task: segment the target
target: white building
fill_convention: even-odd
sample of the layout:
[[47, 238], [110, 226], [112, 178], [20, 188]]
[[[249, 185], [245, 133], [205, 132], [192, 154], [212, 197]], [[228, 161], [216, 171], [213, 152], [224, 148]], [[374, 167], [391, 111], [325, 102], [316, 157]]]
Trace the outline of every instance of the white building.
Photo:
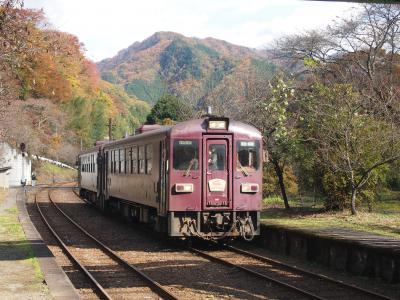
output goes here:
[[19, 150], [13, 148], [8, 144], [4, 142], [0, 142], [0, 188], [5, 188], [19, 186], [25, 181], [27, 185], [31, 185], [31, 161], [26, 153], [23, 153]]

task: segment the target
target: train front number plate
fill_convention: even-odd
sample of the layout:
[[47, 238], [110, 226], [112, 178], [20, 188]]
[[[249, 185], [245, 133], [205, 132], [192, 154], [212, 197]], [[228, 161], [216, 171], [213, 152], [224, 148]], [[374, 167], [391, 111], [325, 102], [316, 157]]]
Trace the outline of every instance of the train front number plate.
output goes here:
[[225, 180], [216, 178], [217, 179], [212, 179], [208, 181], [209, 188], [210, 192], [224, 192], [226, 187], [226, 182]]

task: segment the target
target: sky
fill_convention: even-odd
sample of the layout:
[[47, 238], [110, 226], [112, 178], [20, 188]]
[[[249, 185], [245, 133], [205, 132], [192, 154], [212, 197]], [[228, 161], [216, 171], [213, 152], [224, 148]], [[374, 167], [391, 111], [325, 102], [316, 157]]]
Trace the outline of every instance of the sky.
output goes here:
[[84, 45], [87, 57], [95, 62], [113, 56], [136, 41], [141, 41], [158, 31], [170, 31], [177, 32], [189, 37], [196, 37], [200, 38], [211, 37], [221, 39], [234, 44], [260, 49], [264, 48], [275, 39], [283, 35], [316, 28], [323, 28], [337, 18], [351, 14], [357, 5], [353, 3], [289, 0], [204, 0], [200, 1], [182, 0], [114, 0], [110, 1], [98, 0], [25, 0], [25, 8], [43, 9], [49, 21], [55, 29], [71, 33], [77, 36]]

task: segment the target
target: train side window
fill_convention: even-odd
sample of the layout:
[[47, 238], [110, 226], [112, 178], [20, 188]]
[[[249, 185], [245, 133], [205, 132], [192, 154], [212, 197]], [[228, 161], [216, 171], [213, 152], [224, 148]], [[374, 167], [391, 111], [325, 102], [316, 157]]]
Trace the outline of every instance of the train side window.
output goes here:
[[114, 154], [113, 169], [113, 173], [116, 173], [117, 171], [117, 167], [116, 169], [117, 165], [117, 160], [116, 162], [117, 158], [117, 150], [113, 150]]
[[138, 151], [136, 146], [132, 148], [131, 166], [131, 173], [135, 174], [138, 173], [138, 155], [137, 151]]
[[145, 146], [139, 146], [139, 164], [139, 172], [140, 174], [144, 174], [145, 172]]
[[115, 165], [114, 169], [114, 173], [119, 173], [119, 150], [117, 149], [113, 151], [115, 151], [115, 159], [114, 163]]
[[237, 147], [237, 171], [241, 171], [248, 172], [255, 171], [259, 169], [260, 145], [259, 141], [238, 141], [236, 145]]
[[116, 169], [117, 164], [116, 159], [117, 159], [116, 150], [113, 150], [113, 154], [114, 152], [113, 156], [114, 160], [113, 158], [113, 173], [116, 173], [117, 171], [117, 167]]
[[106, 161], [108, 173], [111, 173], [111, 161], [109, 151], [107, 151], [106, 154]]
[[112, 151], [111, 149], [109, 158], [110, 164], [110, 173], [113, 173], [113, 150]]
[[111, 154], [110, 155], [111, 169], [111, 173], [114, 173], [114, 151], [112, 150], [110, 152]]
[[130, 173], [131, 167], [130, 169], [131, 157], [131, 148], [125, 148], [125, 173]]
[[152, 168], [152, 164], [153, 152], [152, 145], [146, 145], [146, 174], [151, 174]]
[[117, 173], [121, 173], [121, 149], [118, 149], [117, 152]]
[[120, 164], [119, 162], [120, 168], [120, 173], [125, 173], [125, 168], [124, 170], [125, 164], [125, 149], [121, 149], [119, 150], [120, 156]]
[[199, 166], [199, 145], [198, 141], [194, 140], [179, 140], [174, 142], [173, 149], [173, 168], [176, 170], [198, 170]]

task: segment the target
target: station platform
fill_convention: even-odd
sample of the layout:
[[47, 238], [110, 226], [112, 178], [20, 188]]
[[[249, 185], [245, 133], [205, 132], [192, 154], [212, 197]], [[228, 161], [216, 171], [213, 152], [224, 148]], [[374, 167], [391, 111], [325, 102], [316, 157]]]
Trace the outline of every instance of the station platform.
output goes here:
[[354, 275], [373, 277], [389, 283], [400, 283], [400, 239], [359, 231], [342, 228], [314, 229], [304, 229], [280, 225], [269, 224], [261, 223], [261, 234], [258, 241], [264, 247], [276, 253], [292, 256], [325, 265], [334, 269], [348, 272]]
[[18, 217], [25, 233], [26, 237], [32, 248], [34, 255], [37, 259], [45, 281], [53, 299], [81, 299], [78, 293], [65, 273], [57, 263], [53, 255], [31, 221], [26, 206], [26, 197], [24, 189], [20, 188], [16, 195], [16, 202], [18, 210]]

